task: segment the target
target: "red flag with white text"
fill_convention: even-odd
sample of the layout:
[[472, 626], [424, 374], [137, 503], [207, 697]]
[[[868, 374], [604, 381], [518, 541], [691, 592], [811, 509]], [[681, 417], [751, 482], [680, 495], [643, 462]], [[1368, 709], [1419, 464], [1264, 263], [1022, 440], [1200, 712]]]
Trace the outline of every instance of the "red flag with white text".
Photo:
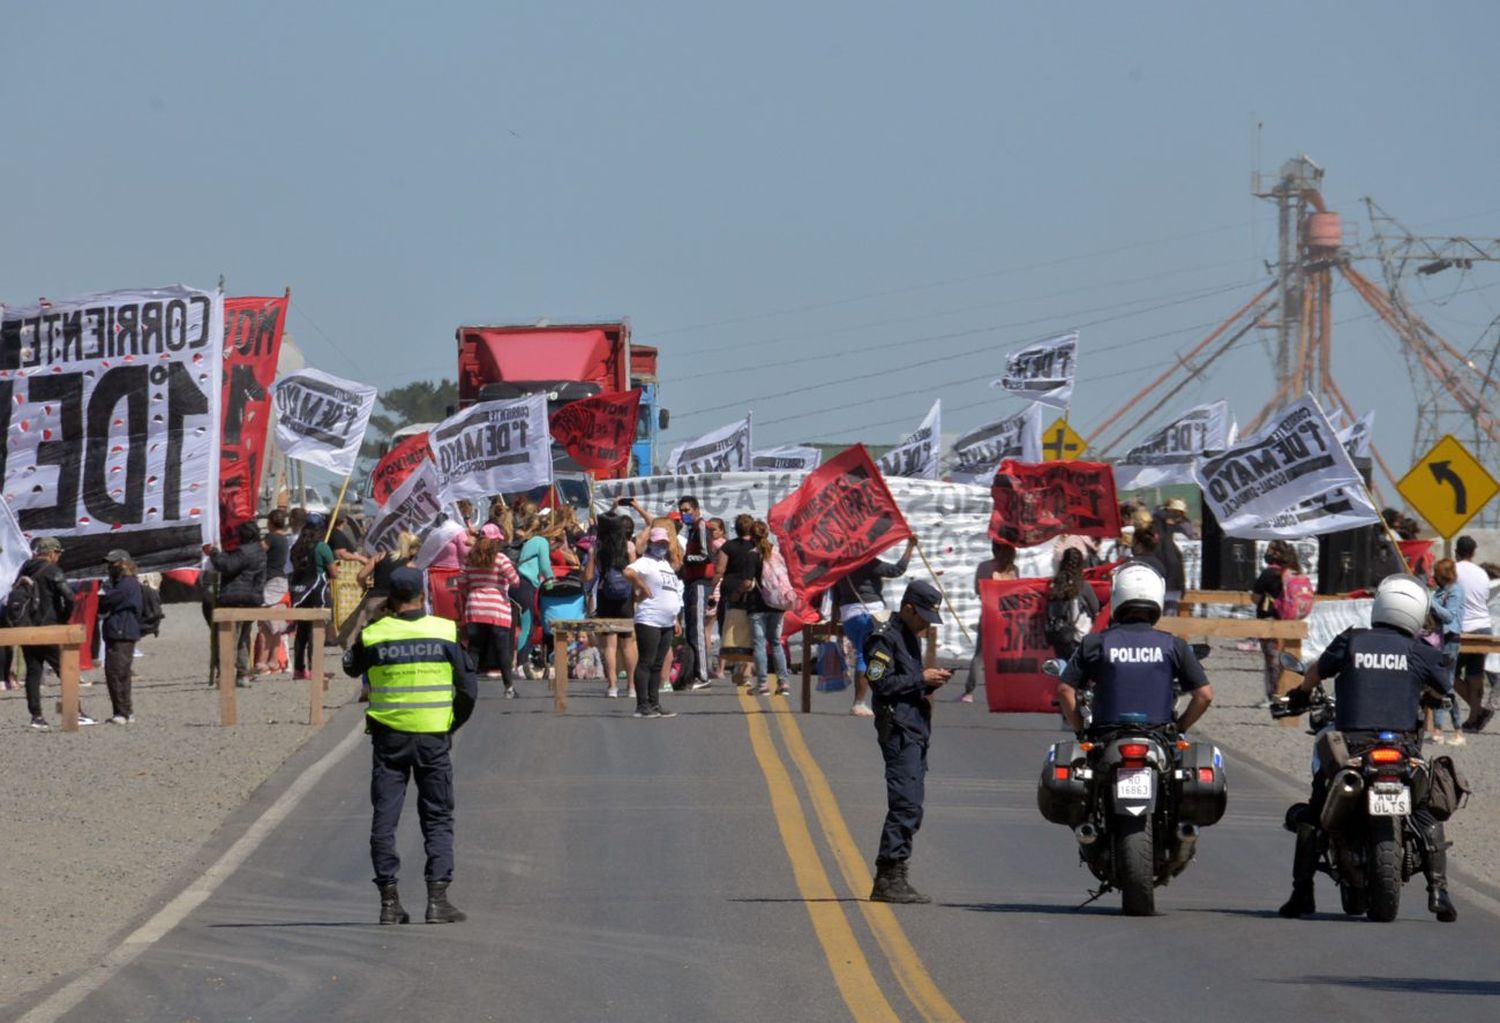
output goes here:
[[627, 469], [635, 434], [641, 390], [635, 389], [630, 391], [603, 393], [565, 405], [549, 416], [549, 427], [553, 440], [562, 445], [569, 455], [585, 470], [598, 473], [624, 473]]
[[1021, 547], [1036, 546], [1062, 534], [1114, 539], [1120, 532], [1119, 512], [1112, 467], [1107, 463], [1072, 461], [1025, 463], [1008, 459], [1002, 462], [991, 485], [994, 504], [989, 533], [992, 539]]

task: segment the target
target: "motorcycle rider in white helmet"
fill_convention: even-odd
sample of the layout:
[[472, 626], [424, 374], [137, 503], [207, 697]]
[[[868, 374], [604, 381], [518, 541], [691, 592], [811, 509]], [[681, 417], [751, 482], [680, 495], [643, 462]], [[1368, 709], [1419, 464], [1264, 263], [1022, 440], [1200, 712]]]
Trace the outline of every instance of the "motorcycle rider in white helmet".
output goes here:
[[[1195, 654], [1185, 641], [1153, 627], [1162, 614], [1166, 583], [1160, 573], [1146, 563], [1134, 562], [1123, 565], [1114, 575], [1110, 601], [1111, 625], [1102, 632], [1085, 636], [1064, 670], [1057, 686], [1057, 700], [1063, 715], [1075, 732], [1082, 733], [1084, 725], [1078, 706], [1077, 689], [1092, 687], [1092, 732], [1123, 724], [1157, 727], [1173, 724], [1183, 733], [1201, 717], [1212, 701], [1212, 689]], [[1174, 716], [1178, 686], [1190, 693], [1191, 701], [1180, 716]]]
[[[1446, 695], [1452, 693], [1452, 683], [1438, 650], [1416, 638], [1424, 626], [1429, 611], [1429, 594], [1424, 582], [1412, 575], [1394, 574], [1380, 582], [1371, 609], [1372, 628], [1351, 628], [1336, 637], [1314, 664], [1308, 667], [1300, 686], [1288, 695], [1293, 708], [1304, 709], [1313, 690], [1323, 679], [1335, 679], [1336, 716], [1333, 728], [1342, 733], [1351, 756], [1377, 744], [1379, 732], [1397, 733], [1400, 746], [1410, 755], [1419, 755], [1424, 688]], [[1325, 764], [1315, 774], [1309, 804], [1298, 804], [1288, 812], [1288, 827], [1296, 826], [1292, 897], [1278, 910], [1283, 917], [1301, 917], [1315, 913], [1314, 880], [1318, 863], [1318, 826], [1331, 774], [1338, 765]], [[1425, 873], [1428, 884], [1428, 908], [1441, 922], [1453, 922], [1457, 916], [1446, 886], [1446, 847], [1442, 824], [1432, 818], [1425, 805], [1414, 806], [1413, 817], [1424, 832], [1428, 848]]]

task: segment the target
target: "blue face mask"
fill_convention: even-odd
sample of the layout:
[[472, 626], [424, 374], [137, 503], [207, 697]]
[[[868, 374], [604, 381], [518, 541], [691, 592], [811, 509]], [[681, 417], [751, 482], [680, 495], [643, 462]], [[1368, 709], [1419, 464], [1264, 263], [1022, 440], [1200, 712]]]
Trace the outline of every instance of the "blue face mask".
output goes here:
[[680, 518], [683, 525], [689, 526], [693, 525], [696, 520], [694, 513], [684, 511], [680, 511]]
[[648, 555], [654, 558], [663, 559], [667, 556], [668, 550], [668, 545], [664, 543], [653, 543], [648, 545], [647, 550]]

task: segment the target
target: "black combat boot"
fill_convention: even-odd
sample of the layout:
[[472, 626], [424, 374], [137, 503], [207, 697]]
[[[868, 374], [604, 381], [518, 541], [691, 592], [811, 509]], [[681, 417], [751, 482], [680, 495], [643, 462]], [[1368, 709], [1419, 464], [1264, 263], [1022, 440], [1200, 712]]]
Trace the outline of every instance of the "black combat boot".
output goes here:
[[466, 914], [451, 904], [447, 897], [448, 882], [427, 882], [428, 898], [425, 919], [428, 924], [460, 922], [466, 920]]
[[394, 882], [378, 885], [380, 896], [380, 909], [379, 924], [384, 925], [406, 924], [410, 922], [410, 916], [400, 903], [398, 891], [398, 885]]
[[905, 861], [883, 863], [877, 860], [877, 873], [870, 897], [870, 901], [903, 904], [926, 904], [931, 902], [930, 898], [911, 887], [908, 881], [907, 872], [908, 866]]
[[1427, 832], [1428, 847], [1424, 872], [1428, 885], [1428, 909], [1440, 922], [1449, 923], [1457, 921], [1457, 911], [1449, 896], [1446, 880], [1446, 845], [1443, 824], [1435, 822]]
[[1298, 918], [1316, 913], [1314, 886], [1318, 857], [1317, 828], [1303, 823], [1297, 827], [1293, 869], [1293, 890], [1290, 899], [1279, 908], [1278, 913], [1284, 918]]

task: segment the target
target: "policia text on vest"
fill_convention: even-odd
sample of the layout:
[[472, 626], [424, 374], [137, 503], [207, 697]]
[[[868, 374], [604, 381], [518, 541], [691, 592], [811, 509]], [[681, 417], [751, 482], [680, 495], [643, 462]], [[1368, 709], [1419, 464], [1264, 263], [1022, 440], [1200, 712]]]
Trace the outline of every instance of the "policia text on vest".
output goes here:
[[364, 677], [369, 692], [365, 723], [372, 738], [371, 802], [373, 807], [370, 846], [376, 884], [381, 893], [381, 924], [405, 923], [410, 918], [400, 904], [396, 885], [400, 866], [395, 837], [409, 779], [415, 778], [418, 794], [418, 811], [427, 854], [425, 875], [428, 889], [427, 923], [462, 921], [465, 916], [447, 901], [446, 892], [454, 871], [453, 822], [452, 733], [471, 716], [478, 694], [472, 663], [459, 645], [454, 621], [424, 614], [418, 572], [414, 595], [393, 578], [411, 570], [393, 572], [391, 598], [397, 612], [365, 627], [344, 658], [345, 674]]

